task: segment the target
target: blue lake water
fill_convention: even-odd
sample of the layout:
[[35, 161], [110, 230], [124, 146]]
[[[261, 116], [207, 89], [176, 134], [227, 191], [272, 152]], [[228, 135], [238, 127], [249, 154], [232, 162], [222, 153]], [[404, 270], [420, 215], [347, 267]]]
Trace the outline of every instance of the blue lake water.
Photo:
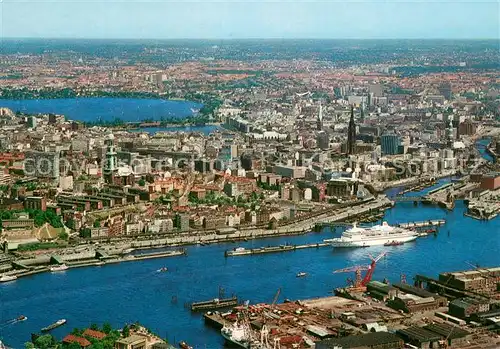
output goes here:
[[52, 113], [64, 115], [70, 119], [84, 122], [101, 120], [106, 121], [112, 121], [118, 118], [126, 122], [133, 122], [142, 121], [147, 119], [156, 120], [173, 117], [178, 118], [183, 118], [193, 115], [192, 109], [197, 109], [201, 108], [202, 104], [186, 101], [182, 101], [155, 99], [113, 98], [101, 97], [103, 98], [80, 98], [58, 99], [26, 100], [0, 100], [0, 107], [5, 107], [15, 111], [33, 114], [42, 113]]

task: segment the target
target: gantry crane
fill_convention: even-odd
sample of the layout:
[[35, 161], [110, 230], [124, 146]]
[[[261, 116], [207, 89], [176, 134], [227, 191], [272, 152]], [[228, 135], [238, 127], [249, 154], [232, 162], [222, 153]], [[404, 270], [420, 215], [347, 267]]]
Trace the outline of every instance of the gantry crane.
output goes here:
[[[370, 265], [361, 265], [335, 270], [334, 273], [338, 273], [353, 272], [355, 273], [355, 281], [349, 280], [353, 288], [360, 289], [364, 289], [371, 280], [377, 262], [388, 253], [383, 252], [374, 258], [370, 253], [369, 256], [371, 260]], [[364, 277], [362, 279], [362, 271], [367, 271]]]

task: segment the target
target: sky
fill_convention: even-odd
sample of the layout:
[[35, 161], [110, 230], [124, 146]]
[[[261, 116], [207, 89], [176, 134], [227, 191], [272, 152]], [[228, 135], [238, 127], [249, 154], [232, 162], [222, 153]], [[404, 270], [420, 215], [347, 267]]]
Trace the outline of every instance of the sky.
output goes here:
[[168, 1], [122, 0], [118, 1], [100, 0], [77, 1], [73, 0], [0, 0], [0, 37], [5, 38], [15, 37], [52, 38], [94, 38], [167, 39], [197, 38], [204, 39], [271, 38], [373, 39], [384, 38], [420, 39], [433, 38], [500, 39], [500, 3], [495, 0], [480, 1], [442, 0], [367, 0], [363, 1], [351, 0], [296, 0], [252, 1], [238, 0], [214, 1], [206, 0]]

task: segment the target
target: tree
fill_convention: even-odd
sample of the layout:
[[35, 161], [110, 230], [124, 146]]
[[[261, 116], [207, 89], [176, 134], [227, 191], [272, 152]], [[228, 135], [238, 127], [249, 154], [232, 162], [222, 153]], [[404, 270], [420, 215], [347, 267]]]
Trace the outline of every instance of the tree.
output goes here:
[[97, 228], [101, 227], [101, 223], [100, 220], [96, 220], [95, 222], [94, 220], [93, 227]]
[[54, 343], [54, 341], [53, 337], [49, 334], [45, 335], [43, 335], [39, 337], [35, 340], [34, 344], [37, 349], [47, 349], [51, 348]]
[[112, 330], [112, 326], [107, 322], [105, 323], [104, 323], [102, 328], [104, 333], [109, 334]]
[[64, 231], [61, 231], [58, 235], [59, 239], [63, 240], [67, 240], [69, 236], [67, 232], [63, 230]]
[[77, 342], [73, 342], [65, 346], [66, 349], [81, 349], [80, 343], [79, 345]]
[[84, 228], [80, 230], [80, 232], [79, 236], [83, 238], [90, 238], [91, 236], [91, 230], [88, 228]]
[[82, 335], [83, 332], [84, 331], [78, 328], [74, 328], [71, 332], [71, 334], [78, 336]]
[[93, 323], [90, 325], [90, 329], [98, 331], [96, 330], [99, 330], [99, 328], [97, 324]]
[[146, 182], [142, 177], [138, 182], [139, 186], [145, 186]]
[[128, 325], [125, 325], [122, 330], [122, 334], [124, 337], [128, 337], [130, 334], [130, 330]]
[[35, 345], [31, 342], [26, 342], [24, 345], [25, 349], [35, 349]]

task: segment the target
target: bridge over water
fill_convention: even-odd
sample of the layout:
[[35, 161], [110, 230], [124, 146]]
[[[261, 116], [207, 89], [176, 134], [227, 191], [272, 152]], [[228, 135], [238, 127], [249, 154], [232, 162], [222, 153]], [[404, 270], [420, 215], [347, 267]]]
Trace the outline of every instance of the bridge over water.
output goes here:
[[390, 199], [395, 202], [431, 202], [433, 201], [430, 197], [426, 195], [420, 196], [403, 196], [398, 195], [398, 196], [391, 197]]

